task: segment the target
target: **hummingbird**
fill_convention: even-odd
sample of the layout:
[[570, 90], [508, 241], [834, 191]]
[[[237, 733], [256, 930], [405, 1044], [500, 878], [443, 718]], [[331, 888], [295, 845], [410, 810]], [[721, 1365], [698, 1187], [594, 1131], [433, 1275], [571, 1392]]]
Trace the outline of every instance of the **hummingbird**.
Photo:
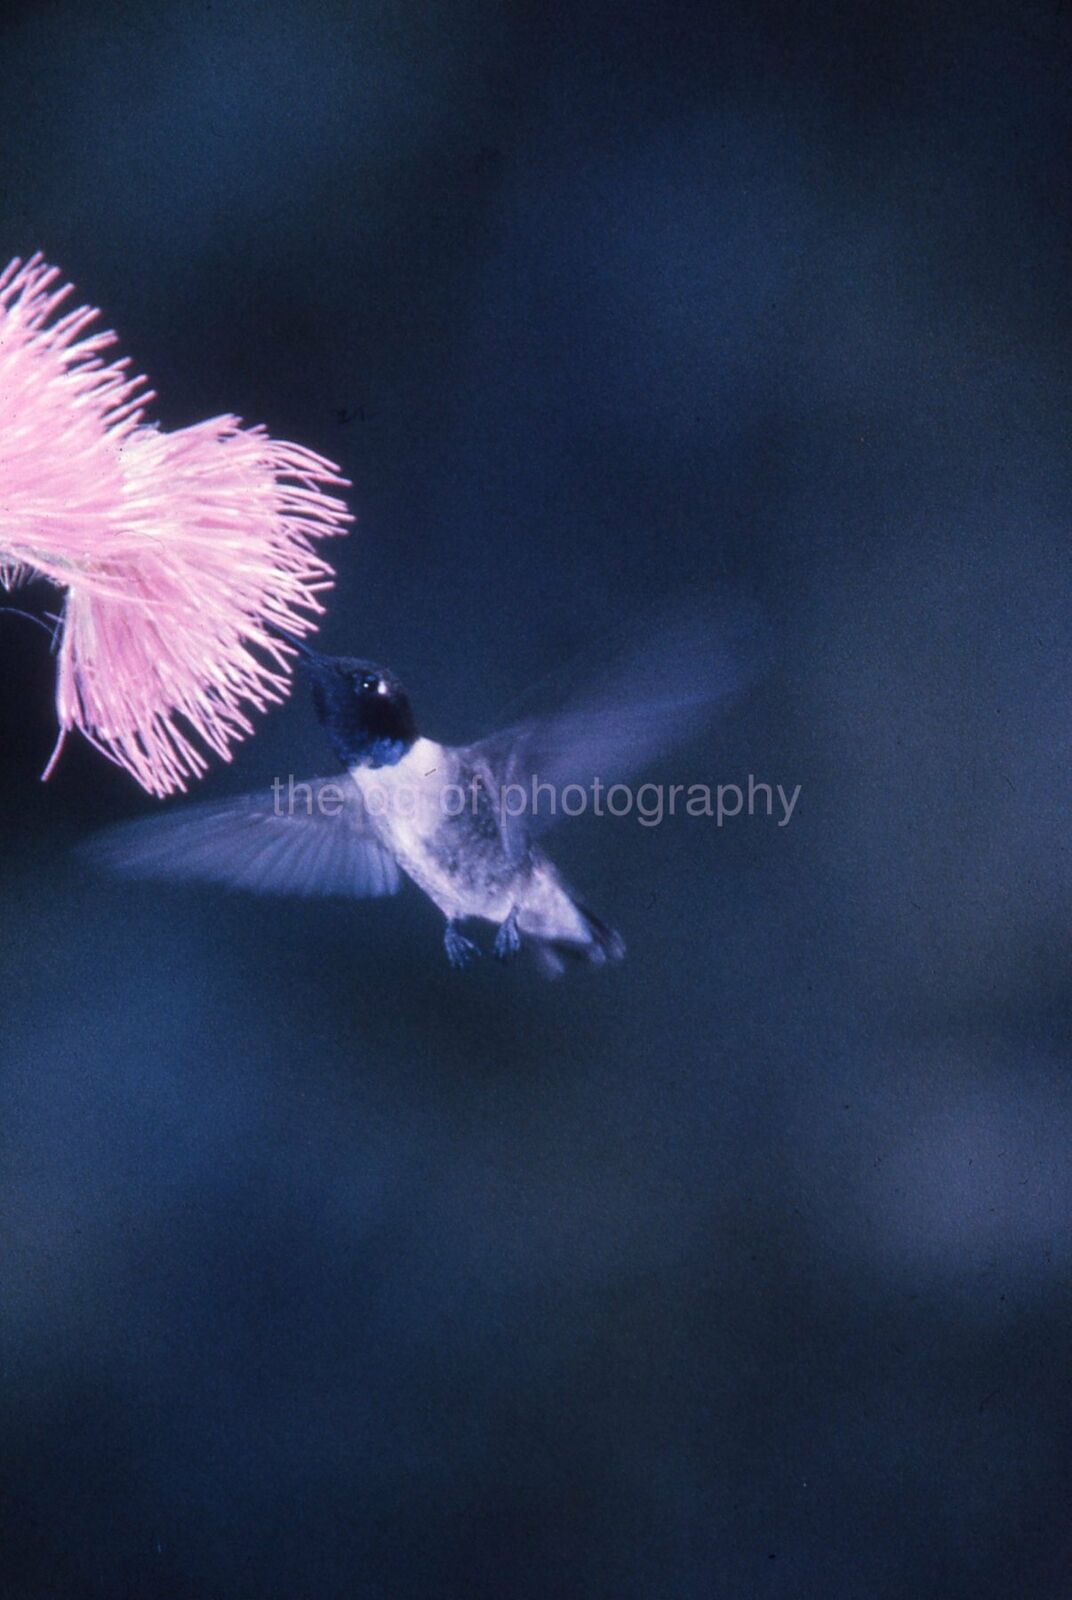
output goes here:
[[[171, 813], [109, 828], [89, 842], [88, 853], [100, 865], [129, 877], [206, 880], [259, 893], [369, 897], [393, 895], [408, 877], [445, 917], [443, 945], [451, 967], [465, 969], [480, 951], [459, 925], [477, 919], [494, 925], [493, 955], [505, 962], [527, 946], [548, 976], [559, 976], [569, 961], [600, 966], [623, 959], [624, 939], [572, 891], [539, 842], [542, 832], [561, 815], [578, 815], [576, 793], [620, 783], [698, 728], [740, 679], [717, 634], [694, 619], [649, 641], [592, 688], [555, 711], [526, 719], [467, 746], [444, 745], [420, 733], [408, 692], [394, 671], [364, 658], [324, 655], [293, 634], [284, 634], [310, 680], [313, 707], [343, 772], [298, 783], [278, 779], [269, 791], [177, 807]], [[572, 807], [564, 805], [564, 790], [575, 790]]]

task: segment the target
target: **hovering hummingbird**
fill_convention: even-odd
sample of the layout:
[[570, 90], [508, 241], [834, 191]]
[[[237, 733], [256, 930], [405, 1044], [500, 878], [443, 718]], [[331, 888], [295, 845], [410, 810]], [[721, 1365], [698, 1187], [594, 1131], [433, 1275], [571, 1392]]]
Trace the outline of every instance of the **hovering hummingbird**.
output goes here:
[[444, 947], [451, 966], [462, 969], [480, 952], [458, 924], [476, 918], [496, 925], [493, 954], [504, 961], [528, 945], [548, 975], [561, 974], [566, 957], [600, 965], [624, 957], [624, 940], [573, 893], [538, 842], [539, 834], [562, 813], [555, 801], [568, 785], [618, 784], [697, 728], [736, 685], [737, 674], [713, 629], [694, 620], [665, 631], [597, 687], [554, 713], [530, 719], [468, 746], [446, 746], [420, 734], [407, 690], [391, 670], [364, 659], [324, 655], [287, 633], [310, 678], [314, 709], [345, 772], [342, 776], [276, 784], [268, 791], [177, 808], [167, 816], [118, 825], [91, 840], [88, 853], [100, 864], [132, 877], [209, 880], [257, 892], [368, 897], [394, 894], [408, 876], [445, 916]]

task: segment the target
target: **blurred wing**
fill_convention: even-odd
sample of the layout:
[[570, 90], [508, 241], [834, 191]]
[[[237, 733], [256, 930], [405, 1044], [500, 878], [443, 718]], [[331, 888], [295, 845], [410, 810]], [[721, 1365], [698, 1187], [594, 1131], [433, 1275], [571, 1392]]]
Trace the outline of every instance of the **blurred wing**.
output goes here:
[[578, 784], [590, 791], [596, 778], [605, 788], [630, 781], [658, 757], [699, 733], [717, 710], [739, 692], [755, 670], [758, 628], [755, 618], [741, 606], [714, 614], [693, 612], [663, 625], [643, 645], [621, 657], [599, 682], [558, 711], [506, 729], [470, 747], [466, 755], [490, 782], [520, 786], [500, 807], [505, 842], [511, 850], [523, 850], [529, 835], [543, 831], [555, 821], [547, 798], [541, 797], [533, 813], [533, 785], [547, 783], [556, 790], [556, 806], [565, 785]]
[[178, 808], [164, 816], [148, 818], [105, 830], [82, 847], [82, 853], [97, 865], [124, 876], [171, 880], [205, 880], [260, 893], [370, 897], [394, 894], [402, 881], [396, 862], [372, 832], [359, 790], [347, 776], [295, 784], [290, 793], [269, 791]]

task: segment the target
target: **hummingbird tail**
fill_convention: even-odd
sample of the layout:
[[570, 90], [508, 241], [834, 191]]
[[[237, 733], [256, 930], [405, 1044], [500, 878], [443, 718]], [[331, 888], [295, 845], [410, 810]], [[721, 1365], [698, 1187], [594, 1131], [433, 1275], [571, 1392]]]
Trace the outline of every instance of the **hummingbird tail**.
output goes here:
[[562, 976], [567, 960], [585, 962], [598, 965], [623, 960], [627, 948], [620, 934], [579, 901], [572, 901], [574, 907], [582, 919], [589, 937], [584, 943], [574, 939], [533, 939], [532, 944], [543, 972], [550, 977]]
[[592, 941], [588, 953], [588, 960], [593, 961], [619, 961], [624, 958], [626, 951], [625, 943], [620, 934], [603, 921], [585, 905], [575, 901], [575, 905], [587, 924], [590, 932]]

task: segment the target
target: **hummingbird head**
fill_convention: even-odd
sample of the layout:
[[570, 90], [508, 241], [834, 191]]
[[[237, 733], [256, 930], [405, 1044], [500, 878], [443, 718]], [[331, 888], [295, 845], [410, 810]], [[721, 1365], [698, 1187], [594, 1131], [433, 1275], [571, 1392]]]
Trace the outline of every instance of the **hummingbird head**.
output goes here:
[[417, 728], [407, 693], [394, 672], [365, 659], [321, 655], [296, 638], [291, 640], [301, 652], [303, 666], [311, 678], [313, 705], [339, 759], [347, 766], [381, 767], [395, 764], [409, 751], [417, 737]]

